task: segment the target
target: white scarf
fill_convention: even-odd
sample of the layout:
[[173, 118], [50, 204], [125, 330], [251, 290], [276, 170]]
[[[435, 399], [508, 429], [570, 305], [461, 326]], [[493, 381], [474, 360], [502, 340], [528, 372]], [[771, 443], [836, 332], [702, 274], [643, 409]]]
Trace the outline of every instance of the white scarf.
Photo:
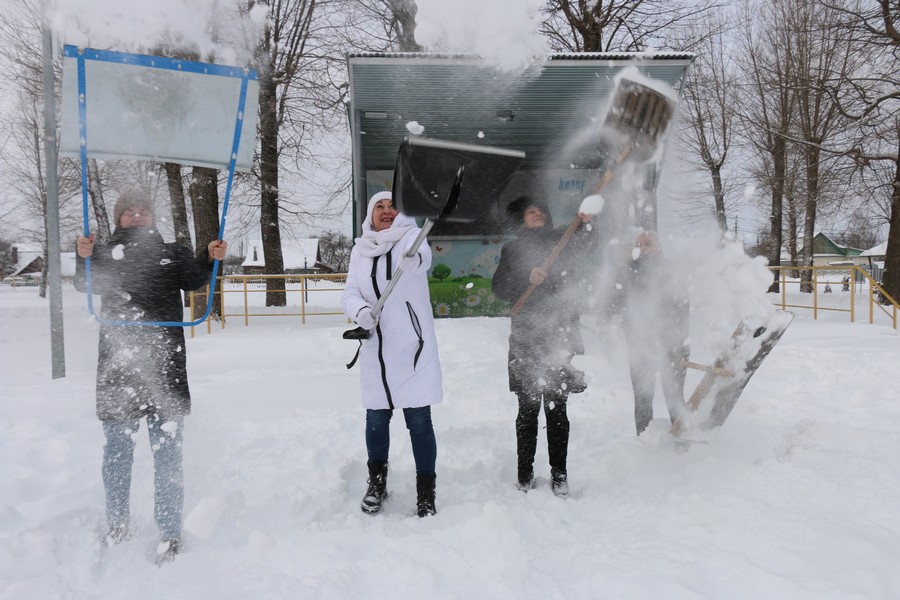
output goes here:
[[363, 233], [361, 237], [356, 238], [355, 243], [359, 248], [362, 255], [371, 258], [381, 256], [389, 252], [397, 241], [401, 239], [412, 229], [417, 227], [415, 220], [411, 217], [398, 213], [390, 228], [376, 232], [372, 227], [371, 220], [373, 203], [370, 204], [366, 219], [363, 224]]

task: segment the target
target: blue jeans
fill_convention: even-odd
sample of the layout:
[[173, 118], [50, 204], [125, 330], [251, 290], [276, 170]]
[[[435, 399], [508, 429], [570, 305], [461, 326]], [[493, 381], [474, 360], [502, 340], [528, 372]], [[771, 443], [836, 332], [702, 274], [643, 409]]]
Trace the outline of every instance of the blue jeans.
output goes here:
[[[430, 406], [415, 408], [402, 408], [407, 427], [409, 431], [417, 474], [434, 476], [437, 455], [436, 440], [432, 423]], [[390, 440], [390, 431], [389, 426], [393, 413], [392, 409], [368, 409], [366, 413], [366, 443], [369, 461], [382, 462], [388, 462]]]
[[[162, 540], [181, 538], [184, 490], [183, 489], [182, 446], [184, 417], [178, 416], [166, 419], [156, 415], [149, 415], [146, 420], [154, 462], [155, 516]], [[110, 528], [128, 528], [129, 504], [135, 436], [139, 428], [140, 420], [116, 420], [102, 422], [106, 440], [103, 457], [102, 476], [105, 489], [107, 522]]]

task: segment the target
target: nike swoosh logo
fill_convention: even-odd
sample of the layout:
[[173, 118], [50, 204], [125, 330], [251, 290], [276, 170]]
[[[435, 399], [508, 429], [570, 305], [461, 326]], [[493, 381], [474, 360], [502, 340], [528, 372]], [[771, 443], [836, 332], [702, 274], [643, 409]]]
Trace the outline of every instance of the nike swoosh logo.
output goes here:
[[161, 260], [159, 264], [162, 265], [167, 265], [173, 262], [171, 261], [173, 260], [166, 258], [165, 258]]

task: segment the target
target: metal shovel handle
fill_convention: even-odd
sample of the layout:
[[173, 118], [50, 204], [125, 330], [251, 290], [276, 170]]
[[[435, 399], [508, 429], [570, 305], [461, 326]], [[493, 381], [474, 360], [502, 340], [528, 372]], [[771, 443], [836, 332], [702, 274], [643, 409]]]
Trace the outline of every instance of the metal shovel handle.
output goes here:
[[[404, 272], [402, 269], [398, 268], [393, 274], [391, 279], [383, 294], [377, 300], [371, 311], [373, 317], [377, 323], [381, 311], [387, 299], [393, 291]], [[427, 219], [418, 235], [414, 240], [408, 251], [402, 256], [407, 257], [414, 257], [419, 248], [424, 241], [434, 224], [433, 220]]]
[[[436, 220], [440, 220], [451, 215], [458, 205], [461, 188], [465, 170], [465, 166], [460, 166], [457, 172], [443, 209]], [[392, 275], [391, 279], [384, 291], [373, 306], [371, 313], [377, 326], [380, 314], [385, 303], [403, 274], [403, 270], [398, 268]], [[404, 256], [409, 257], [415, 256], [436, 221], [429, 218], [425, 222], [423, 226]], [[360, 340], [370, 338], [370, 332], [362, 327], [358, 327], [352, 330], [344, 331], [343, 339]]]

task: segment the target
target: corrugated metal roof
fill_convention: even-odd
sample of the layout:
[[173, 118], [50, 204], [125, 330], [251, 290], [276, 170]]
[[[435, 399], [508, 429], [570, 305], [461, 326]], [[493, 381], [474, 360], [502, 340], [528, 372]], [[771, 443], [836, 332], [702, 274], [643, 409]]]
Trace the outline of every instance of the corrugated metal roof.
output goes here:
[[409, 134], [412, 121], [424, 128], [422, 135], [439, 139], [503, 147], [525, 151], [524, 170], [565, 167], [577, 159], [585, 167], [598, 160], [582, 147], [573, 148], [573, 143], [599, 116], [612, 87], [614, 75], [627, 66], [636, 66], [644, 75], [677, 87], [694, 58], [693, 54], [675, 53], [634, 54], [611, 53], [556, 54], [543, 63], [519, 72], [504, 71], [490, 66], [477, 57], [462, 55], [439, 55], [423, 53], [370, 53], [348, 55], [351, 87], [350, 110], [357, 170], [392, 169], [401, 140]]

